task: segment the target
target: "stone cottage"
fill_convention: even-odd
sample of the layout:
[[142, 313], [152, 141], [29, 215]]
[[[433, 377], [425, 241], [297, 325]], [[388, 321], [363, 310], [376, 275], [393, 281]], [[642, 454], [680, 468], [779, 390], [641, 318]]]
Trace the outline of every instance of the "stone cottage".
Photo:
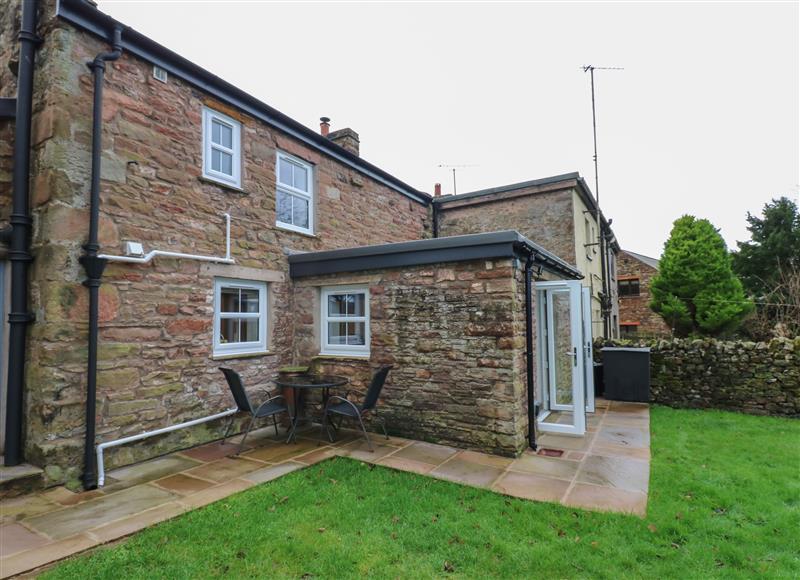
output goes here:
[[[549, 212], [546, 226], [513, 221], [471, 225], [458, 213], [469, 196], [435, 199], [360, 157], [358, 135], [350, 128], [332, 132], [327, 118], [315, 132], [103, 13], [86, 0], [18, 2], [0, 15], [0, 215], [9, 226], [1, 232], [0, 277], [6, 296], [2, 349], [5, 464], [29, 463], [42, 468], [46, 485], [79, 480], [88, 488], [96, 486], [95, 445], [219, 412], [233, 403], [218, 366], [233, 366], [258, 399], [281, 366], [300, 363], [350, 376], [353, 387], [363, 388], [378, 363], [395, 364], [380, 405], [391, 430], [409, 436], [514, 456], [530, 443], [536, 421], [548, 414], [547, 393], [585, 393], [583, 345], [591, 343], [591, 325], [580, 326], [590, 295], [581, 296], [581, 261], [589, 243], [560, 231], [558, 216]], [[221, 423], [212, 422], [112, 449], [107, 465], [123, 465], [220, 437]], [[580, 177], [558, 179], [565, 196], [590, 205]], [[583, 230], [569, 201], [560, 218], [574, 232]], [[551, 339], [566, 329], [558, 349], [542, 348], [545, 326]], [[544, 368], [535, 357], [557, 351], [563, 359]]]
[[650, 288], [651, 279], [658, 273], [658, 260], [647, 256], [626, 250], [622, 250], [619, 255], [617, 266], [620, 325], [620, 334], [622, 338], [629, 338], [663, 336], [671, 336], [671, 330], [662, 318], [649, 307], [652, 299]]

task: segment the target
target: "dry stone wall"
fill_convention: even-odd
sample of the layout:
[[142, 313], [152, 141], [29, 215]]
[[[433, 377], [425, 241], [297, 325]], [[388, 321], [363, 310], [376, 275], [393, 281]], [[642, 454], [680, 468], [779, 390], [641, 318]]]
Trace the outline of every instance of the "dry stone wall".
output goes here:
[[[651, 401], [675, 407], [696, 408], [713, 408], [762, 415], [800, 417], [800, 337], [793, 339], [775, 339], [769, 342], [722, 341], [713, 339], [677, 339], [637, 342], [637, 346], [651, 346]], [[617, 345], [631, 345], [627, 342]]]

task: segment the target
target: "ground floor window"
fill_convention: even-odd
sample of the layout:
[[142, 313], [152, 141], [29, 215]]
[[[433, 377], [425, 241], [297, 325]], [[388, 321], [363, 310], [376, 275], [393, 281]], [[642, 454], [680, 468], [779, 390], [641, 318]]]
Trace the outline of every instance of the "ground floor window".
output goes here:
[[369, 292], [367, 287], [332, 287], [322, 289], [321, 311], [321, 353], [326, 354], [365, 356], [369, 354], [370, 337], [369, 326]]
[[215, 355], [256, 353], [267, 351], [267, 286], [264, 282], [219, 278], [215, 278], [214, 314], [214, 338], [213, 351]]
[[620, 338], [634, 338], [638, 336], [638, 323], [634, 324], [627, 323], [620, 323]]

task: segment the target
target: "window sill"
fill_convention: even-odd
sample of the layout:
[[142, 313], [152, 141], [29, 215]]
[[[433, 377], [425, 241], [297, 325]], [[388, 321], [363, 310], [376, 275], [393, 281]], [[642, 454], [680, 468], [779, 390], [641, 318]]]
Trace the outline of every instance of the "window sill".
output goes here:
[[277, 353], [267, 350], [266, 351], [262, 351], [243, 353], [215, 354], [211, 356], [211, 360], [226, 360], [244, 358], [251, 358], [276, 355]]
[[313, 233], [309, 232], [302, 231], [284, 226], [276, 222], [275, 228], [283, 231], [292, 233], [311, 238], [319, 238], [319, 236]]
[[311, 358], [315, 360], [321, 359], [324, 360], [347, 360], [370, 361], [370, 353], [362, 354], [341, 354], [321, 353]]
[[245, 190], [240, 187], [230, 183], [220, 180], [215, 179], [211, 177], [201, 175], [198, 178], [199, 181], [210, 184], [214, 185], [239, 193], [248, 194]]

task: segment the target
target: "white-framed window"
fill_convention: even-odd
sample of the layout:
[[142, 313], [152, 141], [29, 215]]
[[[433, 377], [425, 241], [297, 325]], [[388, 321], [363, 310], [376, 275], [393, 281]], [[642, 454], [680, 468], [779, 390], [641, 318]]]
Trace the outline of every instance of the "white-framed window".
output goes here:
[[313, 170], [311, 165], [297, 158], [278, 151], [277, 157], [276, 178], [277, 185], [276, 192], [276, 224], [280, 227], [308, 234], [313, 234], [313, 216], [314, 212], [313, 187]]
[[208, 108], [203, 108], [203, 177], [239, 188], [241, 187], [241, 123], [223, 114]]
[[369, 291], [367, 287], [331, 287], [322, 289], [321, 304], [321, 338], [321, 354], [364, 356], [368, 356], [370, 349], [369, 296]]
[[261, 353], [267, 351], [267, 286], [265, 282], [252, 281], [223, 278], [215, 278], [214, 295], [214, 325], [213, 355]]

